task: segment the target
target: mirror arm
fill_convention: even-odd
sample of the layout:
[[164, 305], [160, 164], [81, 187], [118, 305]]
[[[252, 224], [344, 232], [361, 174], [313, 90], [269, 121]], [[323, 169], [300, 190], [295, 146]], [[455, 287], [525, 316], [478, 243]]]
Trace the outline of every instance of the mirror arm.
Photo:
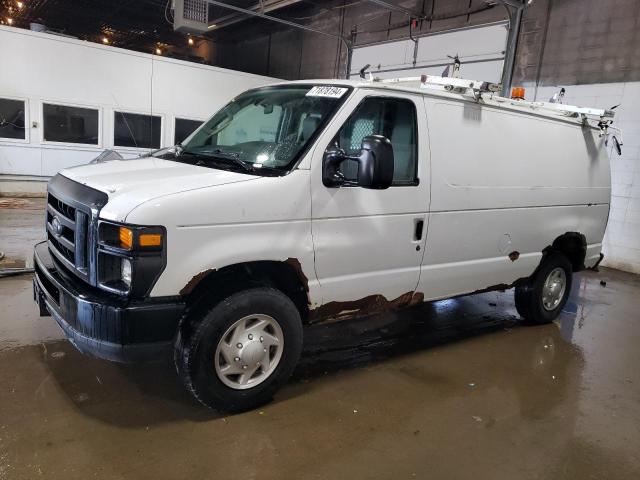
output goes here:
[[358, 186], [357, 182], [345, 179], [344, 175], [339, 169], [341, 164], [346, 160], [350, 160], [359, 161], [359, 156], [349, 156], [345, 154], [344, 150], [339, 149], [329, 155], [325, 161], [325, 171], [323, 177], [323, 183], [328, 187], [354, 186]]

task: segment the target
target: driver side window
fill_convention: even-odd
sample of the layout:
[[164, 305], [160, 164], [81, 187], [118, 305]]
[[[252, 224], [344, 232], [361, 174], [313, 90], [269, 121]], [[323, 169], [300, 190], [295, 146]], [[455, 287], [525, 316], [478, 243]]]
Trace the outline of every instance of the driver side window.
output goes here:
[[[417, 127], [416, 110], [412, 101], [402, 99], [379, 97], [370, 97], [363, 100], [354, 112], [345, 123], [332, 141], [331, 146], [344, 150], [347, 155], [354, 156], [359, 154], [363, 138], [369, 135], [382, 135], [388, 138], [392, 144], [394, 156], [394, 173], [392, 186], [411, 185], [417, 185]], [[346, 179], [355, 181], [357, 177], [358, 162], [351, 160], [345, 160], [340, 168]]]

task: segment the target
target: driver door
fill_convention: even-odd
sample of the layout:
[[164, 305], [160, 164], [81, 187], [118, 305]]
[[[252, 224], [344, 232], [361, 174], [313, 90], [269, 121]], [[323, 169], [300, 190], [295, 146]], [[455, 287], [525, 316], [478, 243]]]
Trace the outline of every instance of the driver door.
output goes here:
[[[312, 227], [315, 256], [315, 266], [322, 293], [324, 306], [333, 302], [341, 302], [342, 311], [361, 308], [357, 302], [361, 300], [383, 306], [386, 301], [400, 303], [410, 300], [418, 283], [427, 230], [427, 213], [429, 205], [429, 155], [427, 145], [427, 124], [422, 97], [393, 92], [393, 96], [380, 91], [359, 89], [346, 103], [320, 138], [313, 154], [311, 166]], [[392, 186], [383, 190], [373, 190], [354, 186], [326, 187], [322, 180], [323, 157], [327, 148], [338, 147], [352, 155], [359, 152], [362, 139], [371, 134], [385, 135], [391, 142], [394, 153], [394, 180]], [[340, 168], [347, 179], [357, 178], [357, 162], [345, 161]]]

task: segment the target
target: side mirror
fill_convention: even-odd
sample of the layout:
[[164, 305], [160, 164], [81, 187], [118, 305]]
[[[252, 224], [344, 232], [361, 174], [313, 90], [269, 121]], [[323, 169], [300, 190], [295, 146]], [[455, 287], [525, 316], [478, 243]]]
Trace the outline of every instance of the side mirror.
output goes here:
[[394, 169], [394, 156], [392, 146], [388, 138], [380, 135], [372, 135], [364, 138], [361, 145], [361, 152], [358, 160], [359, 164], [357, 181], [358, 185], [364, 188], [377, 189], [385, 189], [389, 187], [393, 181]]
[[[393, 181], [394, 167], [394, 158], [392, 145], [386, 137], [379, 135], [372, 135], [364, 138], [361, 145], [361, 150], [359, 156], [348, 156], [341, 150], [335, 149], [326, 151], [323, 161], [323, 184], [328, 187], [337, 187], [345, 185], [352, 186], [358, 186], [371, 189], [387, 189]], [[358, 172], [356, 182], [346, 179], [340, 170], [340, 166], [344, 160], [355, 160], [358, 164]]]

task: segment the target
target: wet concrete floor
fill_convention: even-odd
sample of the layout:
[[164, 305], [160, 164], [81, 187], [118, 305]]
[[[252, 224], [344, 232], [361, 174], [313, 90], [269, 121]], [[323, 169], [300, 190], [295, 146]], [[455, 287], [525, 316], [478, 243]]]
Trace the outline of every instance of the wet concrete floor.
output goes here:
[[521, 326], [513, 307], [512, 293], [491, 293], [427, 304], [404, 311], [347, 322], [306, 328], [305, 352], [294, 377], [271, 403], [258, 410], [233, 416], [220, 416], [198, 405], [181, 387], [170, 364], [122, 365], [89, 358], [78, 353], [63, 337], [51, 318], [39, 318], [32, 300], [30, 275], [0, 279], [0, 479], [208, 479], [231, 478], [260, 479], [567, 479], [640, 479], [640, 277], [604, 268], [600, 273], [587, 272], [577, 275], [570, 301], [560, 319], [549, 326]]
[[33, 267], [33, 246], [36, 242], [45, 239], [44, 220], [45, 198], [22, 198], [0, 197], [0, 269]]

